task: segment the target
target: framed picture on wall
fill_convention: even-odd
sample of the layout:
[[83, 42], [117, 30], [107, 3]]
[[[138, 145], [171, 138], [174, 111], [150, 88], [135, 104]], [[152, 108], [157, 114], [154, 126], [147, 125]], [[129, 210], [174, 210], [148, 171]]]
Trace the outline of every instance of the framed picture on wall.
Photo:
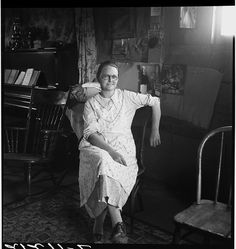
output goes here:
[[112, 59], [118, 61], [122, 61], [130, 58], [126, 58], [128, 57], [128, 39], [115, 39], [117, 40], [112, 40]]
[[184, 6], [186, 7], [180, 7], [180, 28], [184, 28], [189, 29], [196, 28], [197, 11], [197, 7], [190, 7]]
[[164, 64], [162, 70], [161, 75], [162, 93], [172, 94], [179, 95], [183, 95], [184, 93], [184, 87], [186, 71], [186, 65], [182, 64]]
[[130, 38], [134, 38], [136, 34], [136, 15], [135, 8], [133, 7], [117, 7], [113, 8], [105, 8], [107, 20], [106, 34], [105, 35], [106, 39], [119, 39]]

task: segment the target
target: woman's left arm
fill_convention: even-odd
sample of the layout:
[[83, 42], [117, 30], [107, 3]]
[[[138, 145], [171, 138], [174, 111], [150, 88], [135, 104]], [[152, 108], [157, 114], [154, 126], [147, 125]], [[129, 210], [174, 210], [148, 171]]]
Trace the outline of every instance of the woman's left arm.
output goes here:
[[152, 125], [150, 137], [150, 144], [153, 148], [154, 147], [158, 146], [161, 142], [159, 130], [159, 127], [161, 115], [160, 102], [158, 98], [156, 96], [154, 105], [152, 105]]
[[150, 94], [143, 94], [125, 90], [124, 92], [128, 102], [128, 106], [134, 108], [135, 110], [141, 107], [146, 106], [151, 106], [152, 108], [152, 126], [150, 138], [150, 145], [154, 147], [155, 147], [161, 143], [159, 131], [159, 126], [161, 114], [160, 104], [160, 100], [159, 98], [155, 96], [151, 96]]

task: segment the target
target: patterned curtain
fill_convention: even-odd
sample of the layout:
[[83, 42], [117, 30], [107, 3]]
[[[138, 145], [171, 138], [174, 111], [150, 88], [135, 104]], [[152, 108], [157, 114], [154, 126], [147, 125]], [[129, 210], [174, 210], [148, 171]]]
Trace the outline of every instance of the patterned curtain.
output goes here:
[[97, 54], [96, 50], [95, 33], [94, 25], [93, 10], [92, 8], [75, 8], [75, 18], [76, 36], [78, 52], [78, 70], [79, 72], [78, 83], [81, 84], [88, 82], [92, 82], [96, 76], [96, 62]]

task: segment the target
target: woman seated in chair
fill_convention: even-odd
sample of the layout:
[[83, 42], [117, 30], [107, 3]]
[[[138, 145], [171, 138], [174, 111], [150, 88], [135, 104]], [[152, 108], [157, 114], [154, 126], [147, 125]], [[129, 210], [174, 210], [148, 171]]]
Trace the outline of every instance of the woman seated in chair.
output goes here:
[[93, 230], [93, 237], [94, 243], [102, 243], [103, 239], [103, 224], [108, 210], [110, 215], [112, 226], [111, 241], [114, 243], [127, 243], [127, 237], [125, 225], [122, 220], [121, 211], [127, 200], [135, 183], [138, 170], [135, 145], [131, 130], [131, 124], [136, 110], [147, 105], [152, 107], [152, 126], [150, 138], [150, 145], [154, 147], [160, 144], [159, 123], [161, 114], [160, 107], [160, 102], [158, 97], [154, 97], [149, 94], [142, 94], [116, 88], [118, 83], [119, 73], [118, 67], [114, 62], [107, 61], [99, 65], [97, 73], [97, 79], [101, 86], [101, 92], [86, 101], [83, 114], [84, 124], [83, 138], [79, 144], [80, 154], [79, 177], [80, 196], [81, 206], [85, 205], [87, 211], [90, 217], [95, 219]]

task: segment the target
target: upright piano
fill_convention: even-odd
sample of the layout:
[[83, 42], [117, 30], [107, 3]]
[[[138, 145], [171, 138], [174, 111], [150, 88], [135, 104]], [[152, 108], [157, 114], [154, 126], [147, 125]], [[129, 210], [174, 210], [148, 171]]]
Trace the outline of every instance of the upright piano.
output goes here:
[[22, 85], [8, 84], [4, 81], [2, 85], [3, 95], [3, 124], [10, 125], [25, 126], [32, 95], [34, 88], [40, 88], [46, 91], [50, 90], [54, 88], [66, 91], [70, 88], [68, 87], [77, 83], [77, 53], [75, 47], [69, 47], [67, 48], [27, 49], [21, 49], [14, 51], [8, 50], [4, 51], [3, 62], [4, 69], [17, 69], [20, 71], [25, 71], [30, 68], [41, 71], [43, 78], [34, 87]]

